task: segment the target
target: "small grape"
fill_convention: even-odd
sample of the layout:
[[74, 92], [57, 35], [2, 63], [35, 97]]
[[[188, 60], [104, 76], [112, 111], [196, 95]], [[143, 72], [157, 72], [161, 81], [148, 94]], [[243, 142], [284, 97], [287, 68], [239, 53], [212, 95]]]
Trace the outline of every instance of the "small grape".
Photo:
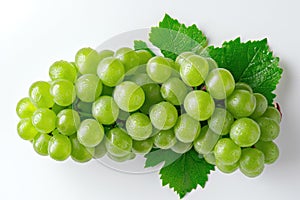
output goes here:
[[152, 133], [152, 125], [150, 120], [148, 116], [142, 113], [134, 113], [129, 116], [126, 121], [126, 128], [127, 132], [134, 140], [138, 140], [140, 141], [149, 138]]
[[49, 141], [48, 148], [48, 152], [51, 158], [55, 159], [53, 160], [61, 161], [65, 160], [71, 155], [72, 147], [70, 140], [67, 136], [62, 135], [58, 133], [57, 133], [53, 135]]
[[34, 113], [32, 117], [32, 123], [36, 130], [42, 133], [49, 133], [53, 131], [56, 127], [56, 114], [51, 110], [44, 108], [38, 108]]
[[254, 111], [256, 107], [256, 100], [255, 96], [251, 93], [249, 91], [245, 90], [237, 89], [239, 90], [234, 90], [232, 94], [227, 98], [226, 103], [226, 108], [236, 119], [250, 116]]
[[105, 143], [107, 151], [109, 154], [115, 157], [124, 157], [128, 156], [131, 152], [132, 148], [132, 139], [125, 131], [117, 127], [112, 129], [107, 133]]
[[217, 68], [209, 72], [205, 80], [207, 90], [213, 98], [220, 100], [220, 99], [224, 99], [229, 96], [233, 92], [235, 87], [235, 83], [234, 79], [232, 75], [227, 69], [221, 68]]
[[94, 74], [85, 74], [78, 78], [75, 84], [76, 92], [77, 96], [81, 101], [86, 102], [94, 102], [100, 95], [102, 91], [102, 83], [98, 76]]
[[255, 144], [255, 148], [263, 152], [266, 164], [271, 164], [275, 162], [278, 159], [279, 155], [279, 149], [277, 145], [272, 141], [265, 142], [263, 141], [259, 141]]
[[97, 73], [99, 77], [106, 86], [113, 87], [119, 84], [123, 81], [125, 74], [125, 70], [124, 66], [120, 60], [116, 58], [112, 57], [106, 57], [108, 58], [104, 58], [99, 64], [97, 71]]
[[154, 137], [154, 145], [159, 148], [164, 149], [169, 149], [175, 145], [177, 141], [173, 130], [171, 129], [167, 130], [163, 130], [161, 131], [156, 135]]
[[65, 109], [58, 113], [56, 122], [56, 126], [59, 132], [63, 134], [64, 135], [69, 136], [75, 133], [79, 127], [80, 123], [80, 117], [78, 113], [74, 110], [70, 109]]
[[261, 117], [257, 119], [256, 120], [260, 128], [261, 132], [260, 140], [265, 141], [270, 141], [275, 140], [278, 136], [280, 131], [280, 127], [278, 123], [272, 119], [265, 117]]
[[255, 177], [261, 174], [264, 168], [264, 154], [260, 150], [252, 148], [246, 148], [242, 150], [242, 154], [239, 163], [239, 167], [241, 172], [245, 175], [249, 177]]
[[102, 124], [107, 125], [114, 123], [117, 119], [119, 114], [119, 108], [117, 104], [115, 103], [114, 99], [110, 96], [102, 96], [96, 100], [93, 104], [92, 110], [93, 116], [98, 122]]
[[256, 99], [256, 107], [254, 111], [250, 116], [250, 117], [254, 119], [259, 117], [264, 114], [268, 106], [268, 102], [266, 98], [266, 97], [259, 93], [255, 93], [253, 94]]
[[193, 55], [189, 56], [185, 59], [184, 60], [180, 66], [180, 74], [182, 79], [188, 86], [192, 86], [193, 87], [201, 85], [204, 81], [208, 73], [209, 69], [208, 63], [207, 63], [206, 59], [198, 55]]
[[259, 125], [253, 120], [249, 118], [241, 118], [237, 120], [232, 124], [230, 132], [230, 137], [235, 143], [241, 147], [249, 147], [255, 144], [259, 139], [261, 135], [261, 131]]
[[60, 79], [64, 79], [73, 82], [77, 79], [77, 71], [75, 67], [70, 63], [66, 61], [60, 60], [61, 61], [57, 61], [52, 64], [49, 69], [49, 75], [52, 81]]
[[53, 81], [51, 85], [50, 92], [54, 99], [54, 102], [59, 105], [62, 106], [68, 106], [72, 104], [75, 101], [76, 95], [75, 87], [74, 87], [73, 83], [67, 80], [62, 79], [58, 79], [58, 80]]
[[20, 120], [17, 126], [17, 130], [18, 134], [22, 139], [27, 140], [32, 140], [38, 133], [38, 132], [35, 127], [34, 127], [32, 123], [31, 118], [25, 118]]
[[50, 93], [50, 84], [47, 82], [41, 81], [37, 81], [30, 86], [29, 93], [29, 97], [31, 101], [36, 107], [41, 108], [50, 108], [53, 106], [54, 102], [52, 95]]
[[169, 79], [172, 73], [172, 69], [168, 61], [164, 57], [156, 56], [155, 56], [148, 61], [146, 71], [147, 69], [147, 73], [152, 80], [158, 83], [162, 83]]
[[48, 145], [51, 138], [51, 136], [45, 133], [39, 133], [34, 137], [33, 142], [33, 147], [36, 152], [40, 155], [45, 156], [49, 155], [48, 150]]
[[190, 116], [199, 121], [203, 121], [209, 119], [213, 113], [215, 108], [215, 104], [213, 98], [206, 92], [198, 90], [195, 90], [188, 93], [184, 101], [184, 107], [186, 111]]
[[77, 132], [77, 137], [79, 142], [86, 147], [94, 147], [96, 146], [103, 140], [104, 136], [104, 130], [103, 126], [93, 119], [87, 119], [83, 121], [82, 121], [79, 128]]
[[226, 109], [222, 108], [215, 108], [214, 112], [210, 119], [208, 119], [208, 124], [210, 129], [217, 134], [221, 135], [225, 135], [229, 133], [232, 123], [233, 125], [234, 119], [234, 118], [231, 113], [229, 113]]
[[96, 74], [98, 65], [102, 58], [98, 53], [97, 51], [91, 48], [87, 47], [88, 48], [83, 48], [79, 50], [76, 54], [75, 59], [76, 66], [78, 67], [78, 71], [82, 74]]
[[150, 117], [151, 122], [155, 128], [159, 129], [160, 130], [167, 130], [173, 127], [176, 123], [178, 117], [178, 113], [176, 109], [171, 103], [167, 102], [161, 102], [157, 104], [156, 104], [152, 107], [149, 115]]
[[126, 47], [124, 47], [119, 49], [118, 49], [115, 54], [115, 57], [119, 59], [123, 64], [125, 68], [125, 72], [128, 72], [132, 70], [139, 65], [139, 55], [135, 51], [130, 48]]
[[200, 132], [201, 128], [199, 121], [196, 120], [191, 117], [187, 114], [186, 113], [184, 114], [180, 115], [174, 127], [174, 131], [177, 139], [182, 142], [186, 143], [190, 143], [194, 141], [198, 136]]
[[27, 98], [22, 98], [18, 103], [16, 107], [16, 111], [17, 115], [21, 118], [28, 118], [32, 116], [36, 109], [35, 105], [31, 102], [30, 98], [26, 97]]
[[217, 143], [214, 148], [214, 153], [216, 160], [217, 160], [223, 164], [226, 165], [231, 165], [238, 162], [241, 156], [241, 148], [236, 144], [229, 138], [221, 138]]
[[113, 94], [113, 97], [116, 103], [119, 107], [121, 109], [127, 112], [132, 112], [138, 110], [143, 104], [145, 100], [145, 95], [143, 89], [139, 86], [133, 82], [129, 81], [124, 81], [126, 82], [123, 82], [117, 86], [116, 87]]

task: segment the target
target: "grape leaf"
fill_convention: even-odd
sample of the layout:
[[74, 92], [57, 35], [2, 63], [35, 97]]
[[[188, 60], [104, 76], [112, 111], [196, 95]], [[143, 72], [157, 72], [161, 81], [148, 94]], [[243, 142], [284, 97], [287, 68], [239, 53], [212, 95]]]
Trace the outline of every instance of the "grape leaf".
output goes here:
[[150, 52], [152, 56], [155, 56], [154, 52], [148, 47], [147, 43], [141, 40], [135, 40], [134, 43], [134, 49], [137, 50], [145, 50]]
[[206, 36], [199, 30], [195, 24], [191, 25], [192, 26], [187, 27], [183, 24], [180, 23], [166, 14], [161, 22], [160, 22], [158, 27], [152, 27], [149, 35], [149, 39], [152, 44], [160, 49], [163, 55], [168, 58], [175, 60], [178, 55], [183, 52], [190, 51], [196, 51], [205, 47], [206, 47], [208, 42]]
[[182, 198], [188, 193], [194, 189], [196, 189], [199, 184], [203, 189], [208, 179], [208, 175], [212, 169], [213, 171], [215, 166], [208, 163], [203, 159], [199, 157], [197, 152], [193, 149], [182, 155], [182, 156], [174, 162], [164, 167], [160, 171], [161, 178], [162, 182], [162, 185], [165, 186], [169, 184], [169, 187], [174, 189], [181, 198]]
[[276, 86], [281, 78], [282, 70], [279, 66], [279, 57], [274, 57], [272, 52], [271, 52], [267, 43], [267, 38], [260, 41], [249, 41], [245, 43], [241, 43], [240, 38], [235, 39], [235, 40], [223, 43], [222, 47], [218, 48], [212, 46], [208, 48], [208, 52], [211, 57], [218, 63], [219, 67], [225, 68], [229, 70], [233, 75], [236, 82], [244, 82], [248, 84], [252, 87], [253, 91], [263, 94], [267, 99], [269, 104], [271, 105], [276, 95], [272, 93], [276, 88]]
[[167, 150], [159, 149], [150, 152], [144, 156], [146, 158], [145, 167], [145, 168], [149, 167], [153, 167], [163, 162], [164, 162], [164, 166], [166, 166], [172, 163], [178, 159], [181, 155], [181, 154], [176, 153], [169, 149]]

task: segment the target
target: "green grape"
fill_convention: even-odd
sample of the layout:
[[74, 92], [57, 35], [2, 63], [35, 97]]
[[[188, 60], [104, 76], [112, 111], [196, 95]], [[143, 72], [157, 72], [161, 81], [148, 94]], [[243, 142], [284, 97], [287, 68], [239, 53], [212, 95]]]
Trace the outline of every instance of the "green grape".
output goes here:
[[127, 112], [132, 112], [138, 110], [143, 104], [145, 100], [145, 95], [143, 89], [139, 86], [133, 82], [128, 81], [124, 81], [115, 88], [113, 95], [113, 97], [116, 103], [119, 107], [121, 109]]
[[138, 66], [140, 61], [139, 62], [139, 57], [137, 53], [132, 49], [127, 47], [123, 47], [123, 48], [118, 49], [115, 54], [115, 57], [119, 59], [123, 64], [125, 68], [125, 72], [128, 72], [134, 70], [132, 69]]
[[142, 113], [134, 113], [129, 116], [126, 121], [126, 129], [128, 134], [135, 140], [141, 141], [146, 139], [149, 138], [152, 133], [152, 125], [150, 120], [148, 116]]
[[86, 147], [94, 147], [96, 146], [103, 140], [104, 136], [104, 130], [103, 126], [93, 119], [87, 119], [83, 121], [82, 121], [79, 128], [77, 132], [77, 137], [79, 142]]
[[241, 154], [241, 148], [236, 144], [229, 138], [221, 138], [217, 143], [214, 148], [214, 153], [216, 160], [217, 160], [223, 164], [226, 165], [231, 165], [239, 161]]
[[261, 174], [264, 168], [264, 155], [260, 150], [252, 148], [246, 148], [242, 150], [242, 154], [239, 163], [239, 167], [241, 172], [245, 175], [249, 177], [255, 177]]
[[95, 147], [94, 158], [97, 159], [102, 158], [107, 152], [105, 144], [105, 139], [106, 141], [105, 136], [102, 141], [96, 146]]
[[103, 50], [98, 53], [100, 58], [100, 61], [104, 59], [105, 58], [114, 56], [114, 52], [111, 50]]
[[148, 138], [148, 139], [140, 141], [134, 140], [133, 141], [132, 147], [132, 151], [137, 154], [146, 154], [150, 152], [153, 146], [153, 138]]
[[256, 118], [256, 123], [257, 122], [259, 126], [261, 131], [260, 140], [265, 141], [270, 141], [275, 140], [278, 136], [280, 131], [280, 127], [278, 123], [275, 121], [269, 118], [265, 117], [261, 117], [257, 119]]
[[175, 136], [174, 131], [171, 129], [167, 130], [161, 130], [158, 134], [154, 136], [154, 145], [159, 148], [164, 149], [169, 149], [175, 145], [177, 141], [176, 137]]
[[113, 156], [116, 157], [123, 157], [127, 156], [131, 153], [132, 147], [132, 143], [133, 143], [132, 139], [125, 131], [121, 129], [116, 127], [116, 128], [111, 129], [107, 134], [106, 136], [105, 145], [108, 153]]
[[251, 87], [247, 84], [242, 82], [237, 82], [235, 85], [235, 90], [245, 90], [251, 92], [249, 93], [253, 93], [253, 91]]
[[229, 113], [226, 109], [222, 108], [215, 108], [214, 112], [211, 117], [208, 121], [208, 124], [210, 129], [217, 134], [221, 135], [225, 135], [229, 133], [231, 126], [234, 121], [234, 118], [231, 113]]
[[18, 134], [22, 139], [27, 140], [32, 140], [38, 133], [38, 132], [33, 125], [31, 119], [29, 118], [25, 118], [20, 120], [17, 126], [17, 130]]
[[219, 170], [224, 173], [231, 173], [235, 171], [239, 168], [239, 162], [233, 163], [235, 164], [226, 165], [221, 162], [217, 160], [216, 161], [216, 165]]
[[120, 60], [116, 58], [112, 57], [107, 57], [100, 62], [97, 71], [97, 73], [99, 77], [106, 86], [113, 87], [117, 85], [123, 81], [125, 73], [125, 69], [124, 66]]
[[277, 108], [273, 107], [274, 106], [269, 106], [266, 110], [262, 116], [262, 117], [266, 117], [272, 119], [278, 123], [279, 124], [281, 120], [281, 115]]
[[70, 136], [71, 145], [72, 145], [71, 157], [74, 161], [82, 163], [87, 162], [92, 159], [95, 151], [95, 149], [93, 146], [92, 148], [83, 146], [78, 140], [76, 134]]
[[250, 117], [254, 119], [259, 117], [263, 115], [266, 110], [268, 106], [268, 102], [266, 98], [266, 97], [259, 93], [255, 93], [253, 94], [256, 99], [256, 107], [254, 111], [250, 116]]
[[153, 57], [151, 53], [149, 51], [145, 50], [137, 50], [136, 53], [138, 55], [139, 59], [139, 65], [147, 64], [148, 61]]
[[85, 74], [78, 78], [75, 84], [76, 92], [77, 96], [81, 101], [86, 102], [94, 102], [100, 95], [102, 91], [102, 83], [98, 76], [93, 74]]
[[196, 120], [191, 117], [187, 114], [186, 113], [179, 116], [177, 121], [174, 127], [174, 131], [177, 139], [182, 142], [185, 143], [190, 143], [194, 141], [198, 136], [200, 132], [201, 128], [199, 121]]
[[149, 114], [150, 110], [150, 109], [153, 105], [158, 103], [162, 101], [163, 101], [163, 99], [160, 92], [161, 88], [158, 84], [154, 83], [152, 83], [148, 84], [142, 85], [142, 88], [145, 94], [145, 99], [144, 103], [140, 109], [144, 114]]
[[54, 99], [54, 102], [59, 105], [62, 106], [68, 106], [72, 104], [75, 100], [76, 96], [76, 93], [75, 88], [72, 82], [66, 80], [60, 79], [59, 80], [55, 80], [51, 85], [50, 92]]
[[49, 133], [53, 131], [56, 127], [56, 114], [51, 110], [44, 108], [38, 108], [34, 113], [32, 117], [32, 123], [36, 130], [42, 133]]
[[61, 106], [55, 103], [51, 109], [55, 114], [59, 114], [58, 113], [66, 108], [65, 106]]
[[193, 143], [194, 145], [194, 149], [200, 154], [207, 154], [212, 151], [214, 147], [218, 141], [219, 139], [219, 135], [215, 134], [214, 132], [210, 130], [208, 126], [207, 125], [203, 127], [202, 126], [199, 136], [195, 139]]
[[70, 139], [66, 136], [56, 133], [50, 138], [48, 146], [48, 152], [51, 158], [55, 159], [53, 160], [61, 161], [65, 160], [71, 155], [72, 147]]
[[119, 108], [117, 104], [115, 103], [114, 99], [110, 96], [102, 96], [96, 100], [93, 104], [92, 111], [93, 116], [98, 122], [102, 124], [107, 125], [114, 123], [117, 119], [119, 114]]
[[259, 125], [253, 120], [249, 118], [241, 118], [237, 120], [232, 124], [230, 132], [230, 137], [235, 143], [241, 147], [249, 147], [255, 144], [259, 139], [261, 135], [261, 131]]
[[209, 69], [208, 63], [207, 63], [206, 59], [198, 55], [193, 55], [189, 56], [185, 59], [184, 60], [180, 66], [180, 74], [182, 79], [188, 86], [192, 86], [192, 87], [201, 85], [204, 81], [208, 73]]
[[99, 55], [97, 51], [91, 48], [87, 47], [88, 48], [83, 48], [79, 50], [76, 54], [75, 58], [75, 62], [78, 68], [78, 71], [82, 74], [96, 74], [98, 65], [101, 60], [102, 57]]
[[29, 98], [27, 96], [26, 98], [22, 98], [18, 103], [16, 107], [16, 111], [17, 115], [21, 118], [28, 118], [32, 116], [36, 109], [36, 108]]
[[156, 104], [152, 107], [149, 115], [150, 117], [151, 122], [155, 128], [159, 129], [160, 130], [167, 130], [173, 127], [176, 123], [178, 117], [178, 113], [176, 109], [171, 103], [167, 102], [161, 102], [157, 104]]
[[177, 56], [175, 61], [179, 66], [183, 64], [183, 63], [189, 56], [194, 55], [196, 55], [192, 52], [184, 52], [182, 53]]
[[213, 98], [211, 97], [209, 93], [203, 91], [197, 90], [195, 90], [188, 93], [184, 101], [184, 107], [186, 111], [190, 116], [199, 121], [203, 121], [209, 119], [213, 113], [215, 108], [215, 104]]
[[161, 87], [161, 94], [164, 99], [170, 102], [174, 105], [180, 105], [183, 103], [188, 91], [186, 85], [178, 78], [170, 78], [170, 79], [163, 83]]
[[103, 84], [102, 87], [102, 91], [101, 96], [112, 96], [114, 89], [113, 87], [110, 87]]
[[155, 82], [145, 73], [136, 73], [132, 76], [128, 77], [128, 79], [127, 80], [135, 83], [140, 86], [142, 86], [153, 83]]
[[210, 152], [206, 154], [203, 155], [203, 157], [207, 163], [214, 165], [216, 165], [216, 159], [214, 153], [212, 152], [214, 151]]
[[234, 79], [232, 75], [227, 69], [221, 68], [217, 68], [211, 71], [210, 71], [205, 80], [207, 90], [213, 98], [220, 100], [220, 99], [224, 99], [229, 96], [233, 92], [235, 87], [235, 83]]
[[112, 160], [116, 162], [123, 162], [134, 159], [136, 156], [134, 153], [130, 152], [128, 155], [122, 156], [121, 157], [112, 155], [109, 153], [107, 153], [107, 156]]
[[57, 61], [52, 64], [49, 69], [49, 75], [52, 81], [60, 79], [64, 79], [73, 82], [77, 79], [77, 71], [75, 67], [70, 63], [66, 61], [60, 60], [62, 61]]
[[214, 69], [218, 68], [218, 63], [217, 65], [216, 61], [211, 58], [207, 57], [209, 58], [206, 58], [206, 60], [208, 63], [209, 68], [209, 72], [213, 70]]
[[76, 132], [80, 125], [80, 117], [78, 113], [74, 110], [70, 109], [65, 109], [58, 113], [56, 122], [56, 126], [59, 132], [63, 134], [64, 135], [68, 136], [72, 135]]
[[168, 59], [167, 61], [164, 57], [156, 56], [155, 56], [148, 61], [146, 69], [147, 73], [152, 80], [158, 83], [162, 83], [169, 79], [172, 73], [172, 69], [170, 65]]
[[226, 103], [226, 108], [236, 119], [250, 116], [254, 111], [256, 106], [256, 99], [254, 95], [248, 91], [237, 89], [239, 90], [234, 90], [232, 94], [227, 98]]
[[39, 133], [34, 137], [33, 142], [33, 147], [34, 149], [39, 155], [46, 156], [48, 155], [48, 145], [51, 138], [51, 136], [45, 133]]
[[53, 98], [50, 93], [50, 84], [47, 82], [41, 81], [37, 81], [30, 86], [29, 93], [29, 97], [31, 101], [36, 107], [41, 108], [48, 108], [52, 107], [54, 103]]
[[193, 146], [193, 144], [191, 143], [184, 143], [180, 141], [176, 140], [178, 141], [171, 147], [171, 150], [175, 152], [175, 153], [182, 154], [183, 154], [189, 151]]
[[255, 144], [255, 148], [263, 152], [265, 161], [264, 159], [265, 164], [271, 164], [273, 163], [278, 159], [279, 155], [279, 149], [277, 145], [272, 141], [265, 142], [263, 141], [259, 141]]

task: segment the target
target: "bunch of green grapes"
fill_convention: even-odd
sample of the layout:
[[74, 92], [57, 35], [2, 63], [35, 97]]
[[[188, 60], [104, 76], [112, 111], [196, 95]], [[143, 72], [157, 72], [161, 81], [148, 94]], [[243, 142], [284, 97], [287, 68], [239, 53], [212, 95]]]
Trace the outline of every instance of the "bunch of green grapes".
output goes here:
[[32, 84], [29, 89], [29, 96], [20, 100], [16, 108], [20, 121], [17, 128], [20, 137], [31, 142], [35, 151], [39, 154], [44, 156], [48, 155], [55, 160], [62, 161], [70, 157], [77, 162], [87, 162], [93, 158], [97, 159], [106, 155], [114, 161], [121, 162], [135, 158], [135, 154], [148, 154], [153, 148], [170, 149], [179, 154], [183, 154], [193, 148], [209, 163], [216, 165], [222, 172], [230, 173], [239, 168], [241, 172], [250, 177], [254, 177], [260, 174], [264, 168], [264, 164], [271, 164], [278, 158], [279, 152], [277, 145], [272, 141], [277, 138], [280, 129], [279, 125], [281, 118], [279, 111], [274, 106], [269, 106], [267, 100], [262, 94], [254, 93], [249, 85], [240, 82], [236, 83], [231, 73], [223, 68], [218, 68], [217, 64], [213, 59], [201, 56], [191, 52], [185, 52], [179, 55], [175, 61], [161, 56], [154, 56], [151, 52], [144, 50], [135, 50], [125, 47], [114, 52], [110, 50], [97, 51], [90, 48], [79, 49], [75, 57], [75, 62], [57, 61], [50, 66], [49, 73], [50, 81], [38, 81]]

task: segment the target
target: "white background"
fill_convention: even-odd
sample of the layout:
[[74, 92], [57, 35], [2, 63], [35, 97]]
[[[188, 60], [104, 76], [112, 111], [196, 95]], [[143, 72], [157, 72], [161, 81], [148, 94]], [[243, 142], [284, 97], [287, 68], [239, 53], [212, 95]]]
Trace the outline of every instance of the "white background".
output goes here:
[[251, 0], [247, 1], [235, 0], [220, 1], [182, 0], [154, 0], [144, 1], [138, 0], [102, 1], [98, 0], [92, 1], [51, 0], [47, 1], [33, 0], [0, 0], [0, 70], [1, 74], [0, 83], [1, 105], [0, 119], [1, 127], [0, 150], [1, 154], [0, 169], [0, 199], [48, 200], [59, 199], [73, 200], [90, 199], [129, 199], [136, 200], [143, 199], [147, 200], [154, 199], [167, 200], [177, 199], [177, 195], [171, 190], [166, 187], [162, 187], [158, 174], [136, 175], [123, 174], [111, 170], [93, 161], [86, 164], [77, 164], [70, 159], [64, 162], [56, 162], [47, 157], [38, 156], [33, 150], [29, 143], [20, 139], [16, 131], [17, 117], [15, 113], [15, 105], [20, 98], [27, 95], [30, 84], [38, 80], [47, 80], [48, 68], [54, 61], [62, 59], [72, 61], [77, 50], [87, 46], [96, 47], [109, 38], [123, 32], [156, 25], [166, 12], [188, 25], [195, 23], [208, 35], [211, 44], [221, 45], [222, 41], [241, 36], [243, 41], [254, 39], [268, 38], [269, 43], [276, 56], [281, 58], [280, 63], [284, 71], [280, 84], [276, 91], [278, 95], [276, 101], [280, 102], [283, 109], [283, 120], [281, 126], [281, 134], [277, 140], [281, 152], [279, 160], [274, 165], [268, 166], [260, 177], [252, 179], [247, 178], [239, 172], [230, 175], [226, 175], [216, 171], [211, 174], [204, 190], [200, 188], [190, 194], [185, 198], [190, 200], [203, 199], [241, 199], [245, 200], [262, 199], [280, 200], [285, 199], [299, 199], [300, 193], [300, 151], [299, 144], [300, 136], [299, 127], [300, 45], [299, 4], [297, 0]]

